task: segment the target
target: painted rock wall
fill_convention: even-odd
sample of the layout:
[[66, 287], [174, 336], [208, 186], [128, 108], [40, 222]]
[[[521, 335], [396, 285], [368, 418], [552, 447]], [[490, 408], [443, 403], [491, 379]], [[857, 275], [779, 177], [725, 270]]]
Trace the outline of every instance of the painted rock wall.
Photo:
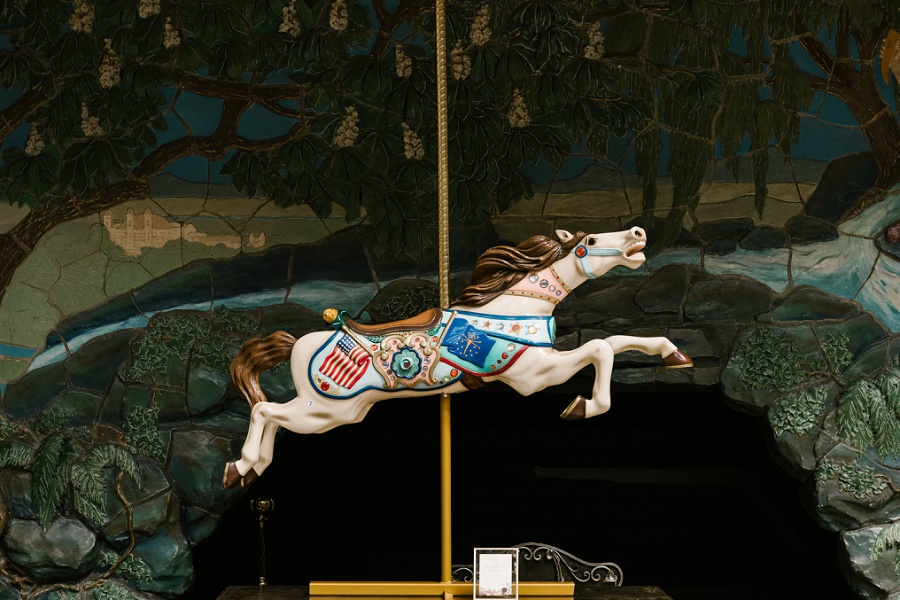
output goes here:
[[[58, 597], [105, 597], [179, 594], [190, 588], [190, 550], [237, 497], [218, 488], [220, 463], [235, 454], [247, 413], [226, 380], [224, 368], [244, 337], [282, 327], [298, 333], [320, 324], [317, 313], [338, 298], [347, 310], [389, 320], [434, 301], [434, 291], [420, 281], [433, 276], [437, 177], [434, 18], [432, 3], [338, 0], [245, 2], [122, 0], [19, 0], [0, 7], [0, 199], [0, 468], [3, 594]], [[449, 2], [450, 186], [457, 284], [487, 245], [559, 229], [605, 231], [640, 224], [650, 232], [652, 258], [644, 271], [613, 275], [584, 288], [559, 308], [560, 348], [612, 333], [666, 333], [698, 360], [694, 370], [668, 373], [640, 356], [623, 357], [615, 376], [626, 383], [654, 380], [721, 386], [732, 405], [766, 419], [785, 468], [806, 482], [808, 502], [823, 526], [845, 532], [846, 566], [861, 597], [876, 597], [896, 588], [893, 468], [897, 446], [894, 336], [900, 329], [897, 294], [900, 157], [896, 88], [900, 65], [900, 23], [893, 5], [843, 1], [684, 3], [646, 7], [620, 1]], [[284, 372], [265, 381], [275, 398], [291, 394]]]
[[[371, 268], [351, 255], [363, 252], [358, 236], [349, 231], [312, 246], [284, 247], [242, 258], [226, 270], [208, 262], [186, 267], [134, 292], [131, 307], [114, 302], [64, 322], [62, 339], [80, 339], [78, 348], [68, 355], [51, 344], [35, 368], [5, 389], [0, 484], [3, 502], [3, 548], [17, 575], [3, 580], [9, 594], [42, 589], [57, 580], [90, 589], [127, 590], [127, 594], [179, 595], [190, 590], [190, 548], [213, 532], [217, 521], [241, 493], [221, 490], [221, 465], [236, 456], [247, 428], [247, 405], [228, 381], [227, 366], [244, 339], [280, 328], [298, 334], [323, 327], [318, 313], [341, 289], [356, 288], [358, 293], [338, 295], [345, 308], [384, 320], [404, 317], [435, 303], [434, 281], [415, 278], [414, 266], [401, 260], [374, 263], [382, 288], [376, 291]], [[695, 358], [695, 368], [668, 372], [653, 358], [632, 352], [620, 356], [613, 376], [619, 382], [720, 385], [731, 405], [766, 420], [771, 443], [785, 469], [804, 482], [805, 499], [824, 528], [842, 532], [852, 584], [867, 598], [900, 586], [890, 564], [895, 553], [890, 525], [898, 504], [896, 463], [900, 369], [894, 333], [862, 303], [807, 285], [793, 285], [779, 291], [745, 274], [712, 274], [704, 270], [709, 246], [696, 241], [672, 252], [695, 252], [699, 264], [669, 263], [663, 254], [643, 272], [614, 272], [582, 286], [557, 309], [560, 349], [612, 334], [666, 335]], [[458, 240], [456, 260], [473, 262], [476, 253], [498, 241], [489, 231], [474, 230]], [[276, 402], [294, 397], [286, 364], [264, 375], [263, 387]], [[316, 264], [343, 255], [355, 266], [341, 281], [320, 280]], [[140, 313], [153, 314], [144, 327], [120, 327]], [[791, 251], [808, 253], [831, 242], [791, 246]], [[455, 290], [465, 282], [465, 272], [455, 276]], [[62, 539], [78, 541], [63, 550]], [[719, 231], [736, 230], [726, 221]], [[257, 278], [236, 277], [252, 271]]]

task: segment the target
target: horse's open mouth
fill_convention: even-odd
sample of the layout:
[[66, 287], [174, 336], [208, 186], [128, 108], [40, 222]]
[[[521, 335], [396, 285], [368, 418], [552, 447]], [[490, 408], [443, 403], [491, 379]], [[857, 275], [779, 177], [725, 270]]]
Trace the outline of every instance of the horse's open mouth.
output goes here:
[[[630, 246], [625, 250], [624, 254], [626, 258], [639, 258], [635, 255], [642, 253], [641, 252], [645, 246], [645, 242], [637, 242]], [[640, 258], [644, 258], [642, 254]]]

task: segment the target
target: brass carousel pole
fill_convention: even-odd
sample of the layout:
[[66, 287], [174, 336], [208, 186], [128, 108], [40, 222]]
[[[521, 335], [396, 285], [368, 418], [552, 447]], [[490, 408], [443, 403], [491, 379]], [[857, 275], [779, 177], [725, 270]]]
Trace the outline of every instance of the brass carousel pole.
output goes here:
[[[434, 582], [310, 582], [310, 596], [433, 596], [472, 595], [474, 585], [470, 582], [452, 582], [451, 483], [451, 399], [449, 394], [442, 393], [440, 399], [440, 413], [441, 513], [441, 581]], [[435, 38], [437, 70], [438, 184], [439, 272], [440, 307], [447, 308], [449, 304], [449, 188], [447, 66], [445, 0], [435, 0], [436, 26]], [[574, 589], [572, 582], [519, 582], [519, 596], [571, 597]]]
[[[439, 276], [440, 307], [449, 307], [449, 194], [448, 123], [446, 29], [445, 6], [444, 0], [435, 0], [437, 86], [438, 170], [437, 174], [438, 194], [439, 259], [440, 257]], [[452, 577], [452, 523], [451, 500], [451, 403], [449, 394], [442, 393], [440, 399], [440, 424], [441, 446], [440, 454], [441, 472], [441, 582], [450, 582]]]

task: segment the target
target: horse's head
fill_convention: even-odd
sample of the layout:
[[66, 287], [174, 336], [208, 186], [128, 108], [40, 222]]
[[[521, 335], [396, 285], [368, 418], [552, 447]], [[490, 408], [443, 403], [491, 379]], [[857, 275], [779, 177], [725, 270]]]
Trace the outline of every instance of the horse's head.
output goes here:
[[[638, 226], [627, 230], [615, 232], [592, 234], [585, 236], [571, 251], [578, 259], [582, 270], [587, 277], [592, 278], [599, 276], [615, 266], [625, 266], [632, 269], [636, 269], [645, 262], [646, 258], [642, 251], [646, 244], [646, 232]], [[571, 242], [575, 237], [570, 232], [563, 230], [557, 230], [556, 234], [562, 243]]]

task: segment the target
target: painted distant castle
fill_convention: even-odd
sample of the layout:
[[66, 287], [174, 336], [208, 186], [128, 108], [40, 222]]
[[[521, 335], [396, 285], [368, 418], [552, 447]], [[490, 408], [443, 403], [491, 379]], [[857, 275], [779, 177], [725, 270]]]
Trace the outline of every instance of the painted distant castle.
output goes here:
[[[144, 210], [143, 219], [136, 219], [134, 209], [128, 208], [124, 221], [114, 222], [112, 211], [107, 210], [102, 213], [102, 223], [109, 233], [111, 242], [122, 247], [127, 255], [136, 256], [141, 254], [143, 248], [161, 248], [171, 241], [182, 240], [213, 246], [220, 244], [232, 249], [241, 249], [241, 237], [237, 234], [232, 235], [212, 236], [198, 232], [193, 224], [182, 225], [170, 222], [162, 216], [155, 214], [149, 207]], [[248, 248], [262, 248], [265, 243], [265, 232], [250, 233], [247, 244]]]

